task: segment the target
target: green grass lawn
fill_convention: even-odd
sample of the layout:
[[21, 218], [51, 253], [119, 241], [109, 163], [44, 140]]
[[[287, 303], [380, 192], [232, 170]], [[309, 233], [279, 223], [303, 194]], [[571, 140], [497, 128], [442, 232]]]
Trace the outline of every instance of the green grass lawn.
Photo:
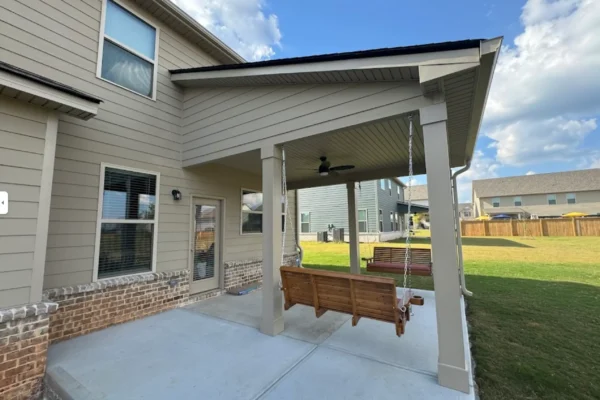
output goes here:
[[[600, 238], [584, 237], [572, 238], [554, 237], [534, 238], [470, 238], [463, 238], [467, 288], [475, 293], [468, 301], [468, 315], [473, 353], [476, 364], [476, 378], [481, 399], [600, 399]], [[304, 267], [348, 271], [349, 260], [347, 244], [304, 242]], [[431, 278], [413, 277], [413, 288], [433, 289]], [[430, 247], [429, 239], [425, 237], [414, 237], [415, 247]], [[361, 244], [361, 257], [371, 255], [373, 244]], [[396, 278], [401, 286], [401, 275], [389, 275]], [[401, 242], [384, 245], [403, 246]]]

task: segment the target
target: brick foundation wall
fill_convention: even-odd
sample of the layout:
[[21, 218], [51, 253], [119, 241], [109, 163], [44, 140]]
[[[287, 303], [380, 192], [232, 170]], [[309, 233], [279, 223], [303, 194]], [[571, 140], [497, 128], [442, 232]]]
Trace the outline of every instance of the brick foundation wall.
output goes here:
[[16, 308], [0, 310], [0, 400], [15, 400], [40, 399], [42, 394], [42, 380], [45, 374], [47, 353], [49, 341], [49, 323], [52, 313], [56, 312], [58, 305], [54, 303], [37, 303]]
[[189, 274], [187, 270], [170, 272], [150, 273], [104, 280], [86, 285], [47, 290], [43, 293], [45, 298], [59, 305], [58, 311], [50, 317], [49, 337], [50, 343], [75, 337], [106, 328], [113, 325], [140, 318], [187, 304], [189, 297]]
[[[233, 261], [224, 263], [224, 284], [225, 290], [238, 287], [257, 282], [262, 282], [262, 259], [249, 259], [251, 260]], [[295, 265], [297, 254], [286, 254], [284, 257], [284, 265]]]

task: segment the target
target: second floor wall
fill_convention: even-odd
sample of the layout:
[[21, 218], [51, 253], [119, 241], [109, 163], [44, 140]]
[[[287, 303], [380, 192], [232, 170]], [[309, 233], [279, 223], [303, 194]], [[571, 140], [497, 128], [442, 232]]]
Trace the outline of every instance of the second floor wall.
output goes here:
[[568, 198], [574, 199], [574, 204], [589, 203], [600, 203], [600, 191], [581, 191], [583, 192], [563, 193], [553, 193], [517, 196], [507, 196], [487, 197], [479, 199], [482, 208], [484, 209], [494, 208], [494, 204], [495, 202], [497, 207], [518, 207], [518, 202], [520, 200], [521, 206], [526, 206], [551, 205], [550, 200], [555, 200], [555, 204], [560, 205], [569, 204]]

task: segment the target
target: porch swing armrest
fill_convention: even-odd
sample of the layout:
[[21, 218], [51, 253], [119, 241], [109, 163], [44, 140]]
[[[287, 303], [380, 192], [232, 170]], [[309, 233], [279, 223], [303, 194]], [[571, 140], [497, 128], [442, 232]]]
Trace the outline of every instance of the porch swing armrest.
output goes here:
[[362, 261], [366, 261], [368, 263], [373, 261], [373, 258], [372, 257], [368, 258], [366, 257], [362, 257], [361, 259]]

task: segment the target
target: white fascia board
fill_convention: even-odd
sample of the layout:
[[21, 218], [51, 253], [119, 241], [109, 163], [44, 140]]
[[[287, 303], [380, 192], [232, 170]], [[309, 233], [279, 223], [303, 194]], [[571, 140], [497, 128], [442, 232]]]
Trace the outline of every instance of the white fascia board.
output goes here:
[[317, 72], [327, 72], [349, 70], [355, 70], [405, 67], [425, 65], [478, 63], [481, 49], [475, 48], [461, 50], [390, 56], [308, 63], [250, 68], [183, 73], [171, 74], [171, 80], [175, 82], [198, 81], [214, 79], [248, 77], [287, 74], [297, 74]]
[[34, 81], [10, 73], [6, 71], [0, 71], [0, 85], [4, 86], [42, 98], [91, 114], [95, 116], [98, 111], [98, 104], [94, 102], [87, 100], [81, 98]]
[[421, 84], [424, 84], [452, 74], [464, 71], [470, 69], [478, 67], [481, 64], [478, 62], [472, 62], [468, 63], [453, 64], [433, 65], [419, 65], [419, 80]]

